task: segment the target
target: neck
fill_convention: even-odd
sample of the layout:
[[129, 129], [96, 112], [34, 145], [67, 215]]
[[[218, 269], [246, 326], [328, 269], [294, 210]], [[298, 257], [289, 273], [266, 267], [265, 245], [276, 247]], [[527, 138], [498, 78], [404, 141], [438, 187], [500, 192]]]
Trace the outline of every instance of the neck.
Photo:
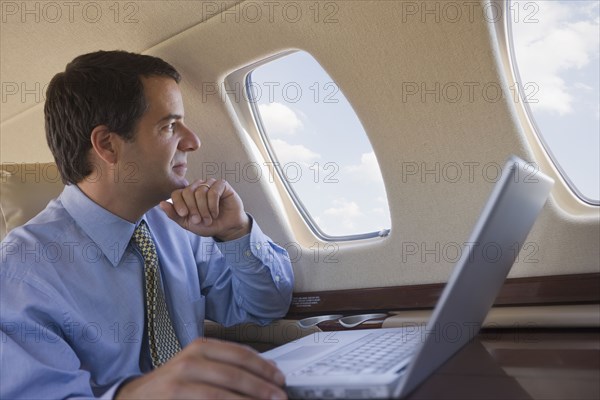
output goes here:
[[130, 186], [126, 188], [121, 185], [115, 184], [108, 184], [101, 182], [90, 182], [85, 180], [76, 184], [83, 193], [100, 206], [121, 218], [133, 223], [137, 221], [150, 209], [156, 205], [149, 202], [147, 198], [143, 199], [138, 198], [137, 191]]

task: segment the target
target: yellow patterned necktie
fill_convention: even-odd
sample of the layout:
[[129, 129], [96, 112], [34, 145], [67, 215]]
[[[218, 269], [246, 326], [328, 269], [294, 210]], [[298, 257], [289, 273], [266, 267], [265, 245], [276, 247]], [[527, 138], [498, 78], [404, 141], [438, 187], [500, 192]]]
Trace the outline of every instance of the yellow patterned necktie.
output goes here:
[[175, 334], [172, 322], [170, 318], [161, 284], [158, 258], [155, 245], [150, 235], [150, 232], [144, 220], [136, 228], [133, 235], [133, 239], [144, 259], [145, 290], [146, 298], [147, 328], [149, 341], [149, 345], [152, 363], [155, 368], [163, 364], [181, 350], [180, 344]]

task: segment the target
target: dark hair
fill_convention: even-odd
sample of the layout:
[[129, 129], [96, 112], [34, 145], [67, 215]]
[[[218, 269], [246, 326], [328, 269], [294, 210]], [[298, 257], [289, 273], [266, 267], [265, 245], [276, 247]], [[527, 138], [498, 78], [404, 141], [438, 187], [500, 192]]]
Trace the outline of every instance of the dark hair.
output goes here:
[[136, 124], [147, 108], [141, 77], [156, 76], [167, 76], [179, 83], [181, 77], [174, 67], [159, 58], [122, 51], [99, 51], [78, 56], [66, 66], [66, 70], [54, 76], [47, 89], [45, 107], [44, 106], [46, 138], [64, 183], [78, 183], [92, 172], [92, 167], [88, 159], [88, 153], [92, 147], [90, 136], [93, 129], [99, 125], [104, 125], [128, 141], [133, 139]]

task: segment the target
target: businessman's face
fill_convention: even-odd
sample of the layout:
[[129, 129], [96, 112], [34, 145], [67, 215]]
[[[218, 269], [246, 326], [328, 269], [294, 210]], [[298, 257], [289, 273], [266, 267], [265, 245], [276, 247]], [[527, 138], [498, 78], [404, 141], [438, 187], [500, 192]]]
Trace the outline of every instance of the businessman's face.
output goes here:
[[187, 169], [187, 153], [196, 150], [200, 147], [200, 139], [184, 123], [184, 108], [181, 94], [178, 84], [172, 79], [168, 77], [148, 77], [143, 79], [144, 91], [148, 107], [136, 125], [134, 139], [124, 145], [120, 160], [124, 172], [121, 178], [126, 179], [129, 174], [138, 195], [142, 195], [147, 199], [157, 203], [161, 200], [169, 198], [173, 190], [187, 186], [188, 182], [185, 177]]

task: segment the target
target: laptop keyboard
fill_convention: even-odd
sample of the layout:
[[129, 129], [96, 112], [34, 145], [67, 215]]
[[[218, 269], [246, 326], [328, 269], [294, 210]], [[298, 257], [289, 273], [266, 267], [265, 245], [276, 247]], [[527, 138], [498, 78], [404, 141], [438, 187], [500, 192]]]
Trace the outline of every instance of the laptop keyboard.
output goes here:
[[302, 375], [314, 376], [352, 374], [375, 374], [384, 373], [411, 355], [419, 342], [420, 334], [409, 335], [405, 332], [375, 332], [348, 345], [326, 357], [311, 364], [292, 374], [297, 376]]

